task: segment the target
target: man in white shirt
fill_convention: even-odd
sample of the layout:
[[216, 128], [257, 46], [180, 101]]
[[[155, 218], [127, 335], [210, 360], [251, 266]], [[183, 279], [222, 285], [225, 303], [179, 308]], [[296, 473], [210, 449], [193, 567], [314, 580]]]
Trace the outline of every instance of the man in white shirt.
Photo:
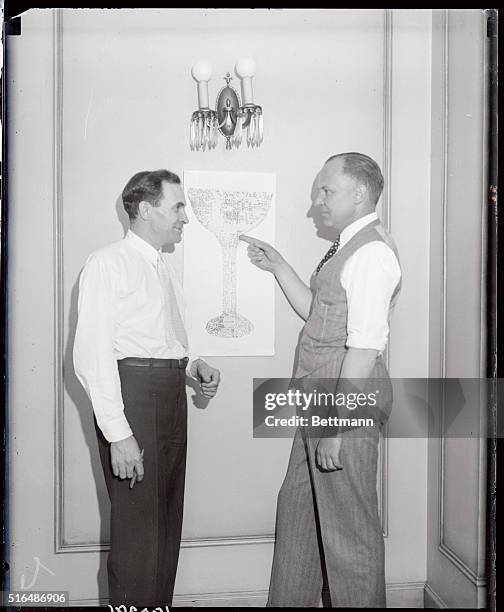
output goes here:
[[190, 353], [184, 323], [184, 301], [181, 287], [170, 263], [161, 251], [162, 247], [180, 242], [184, 226], [188, 221], [185, 211], [185, 199], [178, 175], [165, 170], [139, 172], [132, 177], [123, 190], [122, 198], [131, 226], [124, 239], [90, 254], [80, 277], [77, 327], [74, 346], [74, 370], [92, 402], [101, 460], [111, 503], [111, 542], [108, 565], [110, 603], [142, 606], [171, 605], [180, 545], [184, 492], [187, 429], [186, 374], [199, 381], [202, 394], [209, 399], [215, 395], [220, 381], [220, 372]]
[[[272, 272], [293, 308], [306, 322], [299, 340], [296, 378], [320, 389], [319, 382], [333, 381], [331, 391], [346, 393], [368, 387], [369, 381], [379, 381], [385, 390], [390, 390], [390, 382], [382, 355], [388, 339], [390, 315], [400, 290], [401, 275], [396, 247], [380, 223], [375, 208], [383, 187], [383, 177], [378, 165], [365, 154], [351, 152], [329, 157], [316, 178], [314, 206], [319, 212], [324, 226], [340, 231], [339, 236], [319, 264], [308, 287], [279, 253], [267, 243], [245, 236], [251, 261], [261, 269]], [[366, 429], [326, 427], [323, 431], [300, 427], [296, 433], [286, 476], [278, 497], [276, 541], [268, 602], [269, 606], [318, 606], [325, 582], [333, 607], [385, 607], [384, 544], [378, 509], [376, 482], [379, 430], [388, 417], [390, 406], [386, 400], [374, 411], [375, 425]]]

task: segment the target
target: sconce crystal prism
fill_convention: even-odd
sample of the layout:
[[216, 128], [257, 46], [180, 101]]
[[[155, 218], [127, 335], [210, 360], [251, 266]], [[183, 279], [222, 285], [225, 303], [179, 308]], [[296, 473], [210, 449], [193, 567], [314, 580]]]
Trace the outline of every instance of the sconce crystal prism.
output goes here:
[[263, 115], [261, 106], [254, 104], [253, 99], [252, 81], [256, 70], [255, 62], [251, 59], [241, 59], [235, 66], [236, 73], [241, 80], [242, 98], [243, 104], [236, 89], [229, 84], [233, 78], [228, 71], [224, 78], [226, 84], [220, 91], [216, 100], [215, 110], [209, 109], [208, 82], [211, 78], [212, 70], [210, 64], [205, 61], [197, 62], [192, 68], [191, 74], [198, 84], [198, 103], [199, 109], [192, 114], [190, 126], [190, 150], [198, 150], [214, 149], [217, 144], [219, 131], [226, 139], [226, 149], [239, 148], [242, 141], [243, 132], [246, 130], [247, 147], [259, 147], [263, 140]]

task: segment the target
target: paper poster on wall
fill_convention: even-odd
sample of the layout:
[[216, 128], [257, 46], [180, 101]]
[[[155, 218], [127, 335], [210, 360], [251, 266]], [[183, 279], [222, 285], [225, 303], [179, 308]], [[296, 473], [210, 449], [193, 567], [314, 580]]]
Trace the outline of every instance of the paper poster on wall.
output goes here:
[[247, 257], [247, 244], [239, 240], [239, 234], [249, 234], [274, 245], [275, 193], [276, 175], [272, 173], [188, 171], [183, 174], [189, 224], [184, 231], [184, 291], [186, 299], [186, 324], [192, 352], [205, 356], [274, 355], [274, 279], [271, 273], [256, 268]]

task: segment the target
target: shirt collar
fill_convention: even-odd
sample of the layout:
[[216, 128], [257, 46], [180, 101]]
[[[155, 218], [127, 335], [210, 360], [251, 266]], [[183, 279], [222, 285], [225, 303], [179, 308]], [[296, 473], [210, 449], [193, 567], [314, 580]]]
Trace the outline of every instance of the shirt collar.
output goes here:
[[124, 239], [131, 246], [139, 252], [151, 263], [155, 266], [157, 263], [160, 253], [160, 252], [130, 229], [129, 229]]
[[359, 231], [364, 227], [370, 223], [378, 219], [378, 215], [375, 211], [364, 216], [353, 222], [343, 229], [340, 236], [339, 250], [345, 244]]

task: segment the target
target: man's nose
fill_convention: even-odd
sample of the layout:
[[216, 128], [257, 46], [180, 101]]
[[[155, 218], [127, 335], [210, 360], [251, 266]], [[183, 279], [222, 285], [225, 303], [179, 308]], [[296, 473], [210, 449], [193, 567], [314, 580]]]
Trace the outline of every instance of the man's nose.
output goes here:
[[182, 208], [181, 211], [181, 221], [186, 224], [189, 223], [189, 220], [187, 215], [185, 209]]
[[316, 195], [313, 201], [313, 206], [321, 206], [324, 202], [324, 196], [323, 192], [321, 192]]

